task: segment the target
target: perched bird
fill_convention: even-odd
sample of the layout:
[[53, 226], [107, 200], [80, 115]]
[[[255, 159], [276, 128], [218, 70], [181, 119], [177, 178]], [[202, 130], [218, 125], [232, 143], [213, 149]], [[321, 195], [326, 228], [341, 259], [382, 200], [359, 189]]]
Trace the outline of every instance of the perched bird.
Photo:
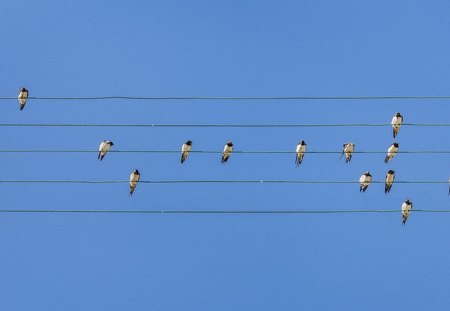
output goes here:
[[410, 213], [413, 207], [413, 203], [408, 199], [403, 203], [401, 208], [402, 210], [402, 225], [405, 225], [406, 221], [407, 220]]
[[228, 141], [224, 147], [223, 154], [221, 159], [221, 163], [226, 163], [228, 160], [230, 156], [233, 151], [233, 145], [232, 141]]
[[360, 186], [360, 192], [365, 192], [367, 189], [372, 180], [372, 176], [369, 171], [368, 171], [361, 175], [361, 176], [359, 180]]
[[387, 152], [387, 156], [385, 158], [384, 162], [387, 163], [397, 154], [399, 148], [399, 144], [398, 143], [394, 143], [390, 145]]
[[389, 193], [395, 178], [395, 171], [393, 170], [389, 170], [386, 175], [385, 180], [385, 193]]
[[302, 162], [303, 158], [307, 148], [307, 146], [304, 140], [301, 140], [298, 144], [296, 148], [296, 157], [295, 162], [298, 167]]
[[20, 91], [19, 90], [18, 98], [20, 111], [22, 111], [26, 103], [27, 99], [29, 95], [29, 93], [27, 89], [23, 87], [22, 87]]
[[104, 158], [106, 154], [114, 144], [110, 141], [108, 140], [104, 140], [100, 143], [99, 148], [98, 159], [100, 162]]
[[191, 151], [192, 147], [192, 141], [188, 140], [187, 142], [182, 145], [181, 152], [181, 163], [184, 163], [186, 160], [188, 156]]
[[130, 183], [130, 189], [129, 196], [132, 196], [135, 189], [140, 179], [140, 173], [136, 168], [130, 175], [130, 180], [129, 185]]
[[403, 117], [398, 111], [393, 117], [391, 121], [391, 123], [393, 130], [393, 135], [394, 139], [396, 137], [401, 126], [403, 122]]
[[346, 163], [350, 162], [351, 158], [352, 158], [352, 154], [354, 150], [355, 146], [356, 145], [350, 142], [346, 142], [348, 143], [343, 144], [343, 151], [340, 158], [345, 154], [345, 161]]

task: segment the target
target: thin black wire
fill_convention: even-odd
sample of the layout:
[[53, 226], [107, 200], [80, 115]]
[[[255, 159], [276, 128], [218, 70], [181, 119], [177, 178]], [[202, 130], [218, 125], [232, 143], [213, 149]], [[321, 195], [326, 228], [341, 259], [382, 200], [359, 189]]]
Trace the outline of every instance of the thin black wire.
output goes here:
[[[374, 209], [368, 210], [52, 210], [8, 209], [0, 209], [0, 213], [22, 214], [27, 213], [54, 214], [358, 214], [381, 213], [400, 213], [401, 211], [397, 209], [395, 210], [378, 210]], [[450, 210], [434, 210], [416, 209], [412, 212], [427, 213], [450, 213]]]
[[[255, 183], [259, 184], [264, 183], [299, 184], [359, 184], [359, 181], [352, 181], [332, 180], [326, 181], [304, 180], [142, 180], [138, 183], [149, 184], [179, 184], [212, 183], [223, 183], [221, 184], [230, 183], [248, 183], [246, 184]], [[41, 180], [0, 180], [0, 183], [42, 183], [65, 184], [118, 184], [129, 183], [129, 180], [65, 180], [43, 179]], [[443, 181], [395, 181], [396, 184], [448, 184], [447, 180]], [[384, 181], [372, 181], [373, 184], [383, 184], [386, 182]]]
[[[28, 99], [37, 100], [110, 100], [114, 99], [121, 100], [169, 100], [167, 101], [176, 100], [196, 100], [200, 101], [209, 100], [222, 100], [226, 101], [247, 100], [257, 101], [260, 100], [282, 100], [280, 101], [289, 100], [420, 100], [424, 99], [435, 100], [448, 100], [450, 98], [447, 94], [442, 96], [95, 96], [75, 97], [57, 96], [53, 97], [43, 96], [29, 96]], [[0, 100], [17, 100], [17, 96], [13, 97], [8, 96], [6, 97], [0, 97]]]
[[[7, 149], [3, 150], [0, 150], [0, 153], [98, 153], [98, 150], [72, 150], [68, 149], [66, 150], [48, 149], [46, 150], [42, 149], [28, 150]], [[180, 153], [180, 150], [109, 150], [108, 153]], [[296, 154], [296, 151], [251, 151], [237, 150], [232, 153], [241, 154]], [[396, 153], [403, 154], [450, 154], [450, 150], [418, 150], [414, 151], [399, 151]], [[342, 154], [342, 151], [307, 151], [306, 154]], [[222, 154], [224, 151], [196, 150], [192, 150], [191, 153], [208, 154]], [[354, 154], [386, 154], [388, 151], [353, 151]]]
[[[0, 127], [133, 127], [168, 128], [172, 127], [177, 128], [294, 128], [317, 127], [390, 127], [391, 123], [346, 123], [338, 124], [340, 123], [332, 124], [111, 124], [73, 123], [72, 124], [66, 123], [0, 123]], [[402, 126], [433, 127], [449, 127], [450, 123], [403, 123]]]

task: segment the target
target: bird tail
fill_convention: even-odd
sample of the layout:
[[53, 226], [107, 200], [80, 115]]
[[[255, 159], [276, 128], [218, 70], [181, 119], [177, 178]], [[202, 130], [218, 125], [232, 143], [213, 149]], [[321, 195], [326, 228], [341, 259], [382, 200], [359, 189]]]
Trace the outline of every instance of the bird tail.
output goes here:
[[386, 156], [384, 160], [385, 163], [388, 163], [389, 161], [389, 156]]
[[352, 155], [351, 154], [347, 157], [346, 158], [345, 163], [349, 163], [351, 161]]
[[385, 184], [385, 193], [389, 193], [390, 191], [391, 186], [387, 184]]

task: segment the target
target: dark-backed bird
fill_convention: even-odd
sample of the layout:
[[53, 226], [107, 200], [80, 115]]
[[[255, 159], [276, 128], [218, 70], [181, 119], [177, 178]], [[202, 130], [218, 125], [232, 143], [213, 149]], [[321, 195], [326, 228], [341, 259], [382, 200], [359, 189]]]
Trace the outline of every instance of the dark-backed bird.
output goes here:
[[26, 88], [22, 87], [19, 92], [18, 97], [19, 106], [20, 112], [25, 106], [26, 102], [29, 95], [29, 91]]
[[401, 207], [402, 213], [402, 225], [405, 225], [406, 222], [413, 207], [413, 203], [408, 199], [403, 203]]
[[110, 141], [108, 140], [104, 140], [100, 143], [99, 147], [98, 160], [101, 161], [102, 161], [106, 154], [114, 144]]
[[130, 175], [129, 184], [130, 188], [129, 192], [129, 196], [132, 196], [135, 189], [140, 179], [140, 173], [136, 168], [135, 171], [134, 169]]
[[393, 183], [395, 179], [395, 171], [393, 170], [389, 170], [386, 175], [385, 180], [385, 193], [389, 193]]
[[393, 130], [393, 135], [394, 139], [396, 137], [401, 126], [403, 122], [403, 117], [398, 111], [393, 117], [391, 121], [391, 123]]
[[360, 192], [365, 192], [370, 184], [372, 180], [372, 176], [369, 171], [368, 171], [361, 175], [361, 176], [359, 180], [360, 186]]
[[392, 160], [392, 159], [397, 153], [399, 148], [399, 144], [398, 143], [394, 143], [389, 146], [386, 157], [385, 156], [384, 162], [387, 163]]
[[303, 158], [307, 148], [307, 146], [304, 140], [301, 140], [298, 144], [296, 148], [296, 157], [295, 162], [298, 167], [302, 162]]
[[349, 163], [352, 157], [352, 156], [355, 146], [356, 145], [351, 142], [346, 142], [348, 143], [343, 144], [343, 150], [340, 158], [345, 155], [345, 162], [348, 163]]
[[189, 140], [183, 144], [181, 148], [181, 163], [184, 163], [186, 160], [188, 156], [192, 149], [192, 141]]
[[226, 163], [228, 160], [230, 156], [233, 151], [233, 145], [232, 141], [230, 141], [226, 143], [223, 150], [223, 154], [221, 159], [221, 163]]

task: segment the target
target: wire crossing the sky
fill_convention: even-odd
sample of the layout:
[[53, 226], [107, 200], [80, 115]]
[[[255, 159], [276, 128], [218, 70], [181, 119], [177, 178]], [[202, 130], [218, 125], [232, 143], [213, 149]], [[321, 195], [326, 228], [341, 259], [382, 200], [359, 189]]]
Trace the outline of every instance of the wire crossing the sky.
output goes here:
[[[218, 215], [229, 214], [276, 214], [337, 214], [363, 214], [386, 213], [400, 213], [400, 209], [390, 210], [381, 209], [355, 210], [103, 210], [99, 209], [93, 210], [65, 210], [61, 209], [47, 210], [41, 209], [37, 210], [27, 209], [0, 209], [0, 213], [9, 214], [214, 214]], [[412, 213], [433, 213], [446, 214], [450, 213], [450, 210], [438, 210], [416, 209]]]
[[[153, 101], [157, 100], [172, 101], [178, 100], [201, 101], [263, 101], [267, 100], [288, 101], [321, 100], [380, 100], [450, 100], [450, 95], [434, 96], [406, 95], [406, 96], [387, 95], [389, 96], [72, 96], [57, 96], [53, 97], [45, 96], [29, 96], [28, 99], [35, 100], [48, 100], [71, 101], [79, 101], [122, 100], [144, 100]], [[17, 100], [17, 96], [2, 96], [0, 100]]]
[[[359, 181], [329, 180], [328, 181], [324, 180], [140, 180], [138, 184], [193, 184], [200, 183], [205, 184], [209, 183], [213, 184], [218, 183], [223, 184], [227, 183], [232, 184], [240, 183], [253, 184], [253, 183], [260, 184], [265, 183], [272, 184], [276, 183], [281, 184], [359, 184]], [[67, 180], [45, 179], [38, 180], [0, 180], [0, 183], [41, 183], [64, 184], [120, 184], [129, 183], [129, 180]], [[442, 181], [435, 180], [433, 181], [430, 180], [426, 181], [395, 181], [396, 184], [449, 184], [448, 180]], [[375, 184], [383, 184], [386, 182], [385, 181], [371, 181]]]
[[[324, 124], [122, 124], [106, 123], [102, 124], [88, 123], [0, 123], [0, 127], [118, 127], [161, 128], [307, 128], [309, 127], [313, 128], [318, 127], [391, 127], [391, 123], [346, 123]], [[423, 127], [450, 127], [450, 123], [403, 123], [402, 126]]]
[[[0, 151], [0, 153], [98, 153], [98, 150], [85, 150], [65, 149], [67, 150], [59, 149], [43, 149], [25, 150], [11, 149], [9, 150], [5, 149]], [[109, 150], [108, 153], [155, 153], [166, 154], [175, 153], [177, 154], [181, 152], [180, 150]], [[296, 154], [296, 151], [276, 151], [264, 150], [260, 151], [242, 150], [237, 150], [232, 153], [239, 154]], [[398, 151], [397, 154], [450, 154], [450, 150], [413, 150], [411, 151]], [[207, 154], [222, 154], [224, 151], [200, 150], [191, 150], [190, 153]], [[304, 154], [342, 154], [342, 151], [308, 151]], [[386, 151], [353, 151], [354, 154], [386, 154]]]

